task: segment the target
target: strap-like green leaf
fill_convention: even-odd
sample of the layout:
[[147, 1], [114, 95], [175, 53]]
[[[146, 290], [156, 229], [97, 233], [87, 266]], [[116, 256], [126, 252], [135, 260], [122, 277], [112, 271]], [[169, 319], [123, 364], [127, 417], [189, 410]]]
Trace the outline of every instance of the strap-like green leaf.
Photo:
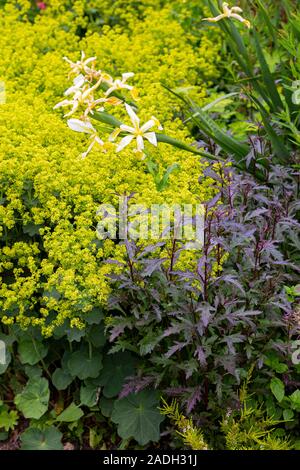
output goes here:
[[257, 32], [254, 29], [253, 33], [256, 50], [257, 55], [260, 65], [263, 79], [267, 92], [269, 95], [273, 105], [273, 111], [277, 111], [282, 108], [282, 102], [276, 86], [276, 84], [267, 63], [262, 50]]
[[98, 121], [102, 122], [109, 125], [113, 127], [118, 127], [123, 123], [120, 121], [112, 115], [109, 114], [105, 112], [95, 112], [90, 116], [93, 118]]
[[261, 1], [262, 0], [256, 0], [259, 7], [259, 9], [263, 17], [265, 24], [266, 24], [271, 35], [274, 43], [275, 45], [277, 44], [277, 40], [276, 29], [270, 20], [270, 17], [267, 11]]
[[289, 157], [289, 150], [286, 146], [282, 138], [276, 134], [270, 123], [268, 114], [263, 106], [258, 99], [253, 96], [250, 98], [255, 102], [257, 106], [260, 111], [265, 128], [271, 142], [274, 151], [279, 160], [280, 163], [286, 163]]

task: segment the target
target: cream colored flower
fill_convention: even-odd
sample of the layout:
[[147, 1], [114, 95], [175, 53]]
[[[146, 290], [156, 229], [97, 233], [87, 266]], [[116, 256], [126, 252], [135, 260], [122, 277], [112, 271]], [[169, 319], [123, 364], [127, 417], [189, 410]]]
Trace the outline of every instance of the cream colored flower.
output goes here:
[[73, 62], [69, 59], [67, 57], [63, 57], [64, 60], [68, 62], [72, 70], [71, 71], [72, 74], [90, 73], [92, 69], [87, 65], [95, 63], [96, 57], [91, 57], [86, 59], [85, 53], [81, 50], [81, 60], [77, 61], [78, 62]]
[[92, 141], [88, 148], [86, 152], [82, 153], [82, 157], [85, 158], [92, 149], [93, 147], [96, 143], [103, 147], [104, 143], [100, 138], [96, 130], [89, 121], [82, 121], [78, 119], [68, 119], [67, 123], [70, 129], [74, 130], [73, 131], [90, 134], [90, 138]]
[[66, 96], [69, 96], [70, 94], [74, 94], [79, 91], [83, 86], [85, 83], [85, 78], [81, 73], [80, 75], [73, 79], [73, 85], [64, 92], [65, 97]]
[[138, 96], [137, 95], [134, 87], [126, 83], [128, 79], [133, 77], [135, 73], [130, 72], [126, 73], [122, 73], [122, 79], [118, 79], [109, 81], [108, 79], [106, 80], [110, 87], [106, 90], [105, 95], [108, 96], [112, 93], [116, 91], [119, 91], [123, 89], [126, 89], [130, 91], [134, 99]]
[[[73, 93], [73, 98], [64, 100], [54, 106], [54, 110], [55, 109], [62, 107], [72, 106], [72, 110], [63, 116], [66, 117], [70, 116], [76, 112], [80, 106], [86, 107], [84, 114], [86, 116], [90, 113], [97, 104], [95, 104], [94, 93], [100, 85], [102, 81], [102, 78], [99, 79], [97, 83], [90, 87], [89, 84], [85, 84], [84, 77], [78, 76], [74, 81], [73, 86], [66, 90], [65, 95], [69, 95]], [[81, 77], [84, 79], [82, 81]]]
[[241, 13], [244, 11], [239, 7], [235, 7], [229, 8], [229, 4], [225, 2], [222, 5], [222, 7], [223, 13], [213, 18], [205, 18], [201, 21], [217, 22], [225, 18], [233, 18], [239, 21], [249, 28], [251, 27], [251, 23], [240, 15], [237, 13]]
[[124, 132], [128, 133], [120, 142], [116, 150], [118, 153], [122, 150], [128, 145], [136, 138], [136, 150], [134, 151], [144, 154], [144, 139], [148, 140], [152, 145], [157, 146], [157, 140], [156, 135], [154, 131], [148, 132], [151, 128], [156, 127], [161, 130], [162, 128], [158, 120], [153, 117], [148, 121], [144, 125], [140, 126], [140, 121], [138, 117], [132, 108], [132, 107], [125, 103], [126, 110], [131, 120], [133, 125], [132, 127], [124, 124], [121, 125], [120, 128], [113, 132], [111, 139], [114, 140], [120, 132]]

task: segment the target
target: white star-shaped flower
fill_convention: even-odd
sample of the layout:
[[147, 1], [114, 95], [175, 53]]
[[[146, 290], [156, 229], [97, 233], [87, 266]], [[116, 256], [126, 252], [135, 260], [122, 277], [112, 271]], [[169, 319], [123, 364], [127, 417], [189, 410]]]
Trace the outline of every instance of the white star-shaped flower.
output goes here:
[[71, 73], [75, 75], [83, 73], [81, 72], [88, 73], [92, 70], [91, 69], [88, 65], [94, 63], [96, 59], [96, 57], [91, 57], [86, 59], [85, 53], [81, 50], [81, 58], [78, 62], [73, 62], [69, 59], [67, 57], [63, 57], [64, 60], [69, 63], [69, 64], [71, 68]]
[[121, 79], [112, 80], [106, 80], [110, 87], [106, 90], [105, 95], [108, 96], [112, 93], [116, 91], [119, 91], [125, 89], [125, 90], [129, 90], [134, 98], [135, 99], [136, 97], [135, 90], [133, 86], [129, 85], [126, 83], [128, 79], [133, 77], [135, 73], [129, 72], [127, 73], [123, 73]]
[[102, 81], [102, 78], [99, 79], [97, 83], [90, 87], [88, 83], [85, 84], [84, 76], [78, 76], [74, 81], [73, 86], [66, 90], [65, 95], [69, 95], [73, 93], [72, 99], [67, 99], [55, 105], [54, 110], [61, 107], [72, 106], [72, 110], [63, 116], [65, 117], [69, 117], [77, 111], [80, 106], [85, 106], [86, 108], [84, 115], [86, 116], [90, 113], [97, 103], [95, 105], [94, 92], [100, 85]]
[[82, 121], [78, 119], [68, 119], [67, 123], [70, 129], [74, 130], [73, 131], [90, 134], [90, 138], [92, 141], [88, 148], [86, 152], [82, 153], [82, 157], [85, 158], [89, 153], [92, 149], [93, 147], [96, 143], [103, 147], [104, 143], [100, 138], [96, 130], [89, 121]]
[[113, 138], [115, 138], [118, 133], [123, 132], [128, 133], [120, 142], [116, 150], [118, 153], [122, 150], [128, 145], [136, 138], [136, 152], [143, 154], [144, 146], [144, 139], [148, 140], [152, 145], [157, 146], [157, 140], [156, 135], [154, 131], [149, 132], [150, 129], [157, 126], [160, 131], [162, 128], [158, 120], [153, 117], [148, 121], [144, 125], [140, 126], [140, 121], [138, 117], [134, 111], [131, 106], [125, 103], [126, 110], [131, 120], [133, 125], [132, 127], [124, 124], [122, 124], [118, 130], [114, 134]]
[[239, 21], [249, 28], [251, 27], [251, 23], [247, 20], [242, 17], [239, 13], [241, 13], [244, 11], [239, 7], [235, 7], [229, 8], [229, 4], [225, 2], [222, 5], [222, 7], [223, 13], [213, 18], [205, 18], [201, 21], [216, 22], [217, 22], [225, 18], [233, 18]]

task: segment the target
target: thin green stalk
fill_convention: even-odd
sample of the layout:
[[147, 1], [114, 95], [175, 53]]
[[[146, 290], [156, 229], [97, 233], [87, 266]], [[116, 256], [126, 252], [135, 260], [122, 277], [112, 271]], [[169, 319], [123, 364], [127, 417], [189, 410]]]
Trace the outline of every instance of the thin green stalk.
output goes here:
[[[161, 133], [156, 133], [156, 137], [158, 142], [163, 143], [185, 150], [196, 155], [202, 156], [214, 161], [220, 161], [220, 159], [212, 154], [198, 149], [194, 147], [184, 143], [176, 139]], [[98, 121], [99, 121], [109, 125], [115, 128], [119, 127], [123, 123], [113, 116], [107, 113], [103, 112], [95, 112], [90, 116]]]

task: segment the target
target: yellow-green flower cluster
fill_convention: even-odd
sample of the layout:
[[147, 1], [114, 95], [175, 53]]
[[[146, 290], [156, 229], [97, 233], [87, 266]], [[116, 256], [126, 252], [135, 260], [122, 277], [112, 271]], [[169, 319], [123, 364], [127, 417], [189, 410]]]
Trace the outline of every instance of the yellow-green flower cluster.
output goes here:
[[[0, 12], [0, 80], [5, 81], [7, 102], [0, 105], [0, 231], [1, 241], [0, 264], [0, 319], [5, 324], [17, 323], [25, 328], [32, 324], [38, 326], [47, 337], [68, 318], [72, 327], [84, 327], [84, 314], [99, 304], [105, 304], [110, 291], [108, 276], [114, 268], [105, 262], [108, 258], [124, 259], [124, 248], [110, 240], [101, 243], [96, 237], [97, 209], [101, 203], [117, 204], [118, 194], [135, 193], [134, 202], [149, 205], [156, 203], [200, 203], [211, 194], [210, 180], [206, 180], [199, 185], [198, 180], [204, 165], [193, 155], [163, 144], [153, 152], [162, 169], [175, 162], [179, 162], [180, 170], [170, 176], [170, 185], [162, 192], [158, 191], [152, 177], [146, 170], [145, 163], [137, 158], [131, 148], [126, 147], [120, 156], [110, 149], [105, 153], [95, 147], [84, 161], [78, 157], [86, 148], [86, 136], [72, 132], [66, 125], [61, 113], [52, 109], [68, 86], [68, 65], [61, 58], [66, 56], [75, 61], [79, 60], [78, 51], [85, 50], [87, 56], [97, 56], [102, 68], [117, 77], [124, 71], [134, 71], [134, 85], [140, 90], [139, 113], [141, 120], [154, 114], [162, 121], [167, 133], [186, 141], [186, 131], [177, 116], [179, 106], [162, 86], [161, 81], [170, 86], [195, 86], [199, 101], [205, 94], [205, 80], [198, 81], [198, 73], [208, 80], [217, 75], [218, 45], [210, 43], [204, 35], [196, 49], [185, 36], [182, 27], [170, 14], [171, 7], [163, 7], [158, 13], [152, 0], [143, 1], [142, 18], [139, 22], [131, 7], [126, 10], [126, 25], [105, 25], [97, 31], [90, 29], [83, 40], [75, 34], [79, 27], [87, 26], [81, 2], [72, 2], [72, 8], [67, 10], [68, 2], [52, 1], [50, 6], [31, 22], [26, 19], [30, 1], [8, 1]], [[124, 2], [97, 2], [105, 11], [105, 5], [128, 3]]]

